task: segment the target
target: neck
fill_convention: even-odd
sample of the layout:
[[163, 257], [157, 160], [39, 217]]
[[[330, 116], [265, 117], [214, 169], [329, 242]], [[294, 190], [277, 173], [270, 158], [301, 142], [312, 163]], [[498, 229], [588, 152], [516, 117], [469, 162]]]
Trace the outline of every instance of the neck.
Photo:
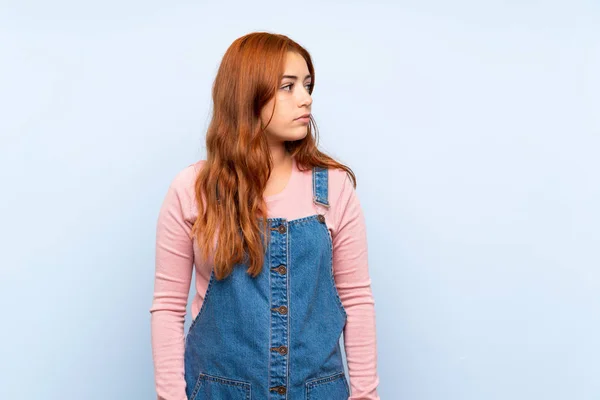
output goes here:
[[292, 158], [290, 153], [286, 150], [284, 145], [282, 143], [281, 145], [270, 149], [271, 157], [273, 164], [273, 169], [275, 170], [284, 169], [290, 166], [292, 162]]

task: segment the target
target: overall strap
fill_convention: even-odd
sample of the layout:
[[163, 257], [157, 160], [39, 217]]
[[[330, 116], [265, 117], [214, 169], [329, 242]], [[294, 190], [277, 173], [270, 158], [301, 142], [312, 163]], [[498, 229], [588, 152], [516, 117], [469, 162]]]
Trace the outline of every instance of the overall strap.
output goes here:
[[328, 169], [323, 167], [314, 166], [312, 171], [313, 187], [313, 197], [314, 203], [324, 206], [328, 208], [330, 207], [328, 200]]

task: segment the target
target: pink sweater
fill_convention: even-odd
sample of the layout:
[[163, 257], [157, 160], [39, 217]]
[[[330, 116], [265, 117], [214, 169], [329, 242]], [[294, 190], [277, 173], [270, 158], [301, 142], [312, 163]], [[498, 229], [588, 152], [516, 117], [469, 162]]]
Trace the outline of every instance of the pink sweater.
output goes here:
[[[211, 272], [211, 265], [201, 261], [198, 247], [188, 236], [197, 215], [194, 190], [195, 176], [205, 162], [201, 160], [186, 167], [177, 174], [170, 185], [159, 213], [157, 225], [154, 292], [151, 311], [151, 339], [157, 396], [159, 400], [186, 400], [184, 373], [184, 321], [192, 274], [195, 273], [195, 294], [192, 305], [192, 320], [201, 308]], [[360, 203], [351, 181], [344, 170], [329, 169], [329, 210], [319, 211], [326, 214], [326, 223], [332, 234], [334, 280], [343, 305], [347, 313], [347, 321], [344, 331], [344, 343], [350, 381], [351, 393], [349, 400], [379, 400], [377, 389], [379, 379], [376, 368], [377, 363], [375, 313], [368, 266], [366, 226]], [[282, 217], [290, 220], [316, 214], [312, 197], [312, 171], [299, 171], [294, 161], [290, 180], [282, 192], [265, 197], [268, 208], [268, 217]]]

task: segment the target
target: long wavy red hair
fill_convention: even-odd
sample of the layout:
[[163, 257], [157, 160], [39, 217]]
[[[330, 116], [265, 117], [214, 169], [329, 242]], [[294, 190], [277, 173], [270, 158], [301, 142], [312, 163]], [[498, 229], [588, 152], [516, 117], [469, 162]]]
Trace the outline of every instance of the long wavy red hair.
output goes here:
[[[235, 40], [224, 54], [212, 88], [213, 114], [206, 136], [207, 159], [197, 176], [195, 183], [195, 191], [198, 208], [198, 217], [193, 226], [191, 236], [196, 240], [204, 260], [213, 255], [215, 277], [219, 280], [226, 278], [237, 263], [249, 264], [247, 271], [254, 278], [262, 271], [265, 252], [264, 237], [268, 241], [269, 235], [264, 233], [267, 223], [267, 208], [263, 193], [273, 168], [265, 132], [260, 119], [261, 111], [268, 101], [275, 96], [284, 73], [286, 55], [289, 50], [300, 54], [306, 62], [312, 78], [311, 95], [314, 87], [315, 73], [311, 57], [307, 50], [285, 35], [262, 32], [253, 32]], [[312, 114], [307, 134], [302, 140], [285, 142], [286, 149], [295, 158], [299, 168], [305, 171], [315, 166], [343, 169], [348, 173], [356, 188], [356, 178], [352, 170], [317, 149], [318, 134]]]

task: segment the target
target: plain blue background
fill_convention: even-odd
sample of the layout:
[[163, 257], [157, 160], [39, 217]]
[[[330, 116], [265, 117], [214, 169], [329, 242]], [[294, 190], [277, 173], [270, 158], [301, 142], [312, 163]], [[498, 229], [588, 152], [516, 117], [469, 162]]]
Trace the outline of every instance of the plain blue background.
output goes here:
[[285, 34], [307, 47], [314, 58], [316, 73], [313, 109], [323, 149], [354, 169], [368, 227], [369, 263], [377, 317], [379, 392], [383, 400], [588, 400], [600, 398], [600, 157], [600, 11], [597, 1], [530, 1], [266, 2], [262, 1], [213, 3], [110, 0], [99, 2], [0, 1], [0, 244], [0, 306], [0, 399], [155, 399], [149, 325], [153, 285], [155, 223], [170, 180], [185, 166], [205, 156], [204, 136], [210, 117], [210, 89], [221, 57], [233, 40], [256, 29]]

